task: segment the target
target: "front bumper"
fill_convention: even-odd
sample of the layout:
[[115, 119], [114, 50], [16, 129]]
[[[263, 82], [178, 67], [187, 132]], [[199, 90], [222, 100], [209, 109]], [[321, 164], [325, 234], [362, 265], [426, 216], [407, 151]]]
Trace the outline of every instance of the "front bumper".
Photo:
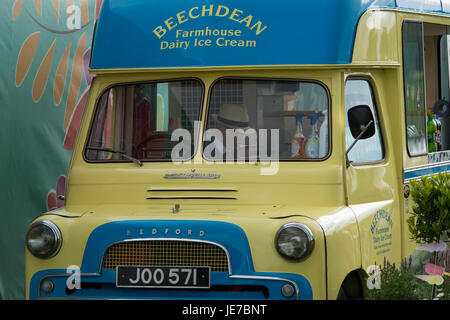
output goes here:
[[[211, 221], [187, 221], [143, 220], [141, 221], [123, 221], [107, 223], [95, 229], [91, 234], [86, 245], [80, 270], [80, 289], [68, 289], [66, 284], [73, 281], [75, 275], [64, 269], [51, 269], [39, 271], [33, 275], [30, 285], [30, 299], [188, 299], [200, 299], [261, 300], [265, 299], [278, 300], [312, 300], [312, 287], [306, 278], [298, 274], [257, 272], [254, 269], [251, 251], [245, 232], [235, 224]], [[157, 289], [135, 288], [117, 288], [115, 284], [116, 280], [116, 271], [105, 269], [103, 265], [106, 249], [113, 244], [128, 241], [165, 240], [175, 239], [182, 241], [202, 241], [219, 245], [226, 251], [230, 269], [226, 272], [211, 272], [211, 287], [207, 289]], [[287, 298], [282, 295], [281, 288], [286, 285], [290, 285], [295, 289], [292, 297]], [[51, 293], [45, 293], [42, 287], [46, 279], [52, 281], [54, 288]]]

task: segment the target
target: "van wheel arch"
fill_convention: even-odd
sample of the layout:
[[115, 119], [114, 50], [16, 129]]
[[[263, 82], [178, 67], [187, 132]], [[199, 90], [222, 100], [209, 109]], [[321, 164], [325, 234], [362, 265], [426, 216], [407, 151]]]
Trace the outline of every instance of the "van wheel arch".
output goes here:
[[340, 288], [337, 298], [337, 300], [353, 300], [364, 299], [364, 294], [363, 279], [365, 278], [364, 274], [365, 274], [363, 270], [354, 270], [347, 275], [344, 280]]

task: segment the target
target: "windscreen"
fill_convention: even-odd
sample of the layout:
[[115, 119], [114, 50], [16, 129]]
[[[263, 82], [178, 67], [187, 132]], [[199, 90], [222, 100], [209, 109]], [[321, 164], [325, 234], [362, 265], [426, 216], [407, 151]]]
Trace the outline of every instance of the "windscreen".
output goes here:
[[207, 128], [204, 139], [204, 155], [206, 159], [217, 161], [278, 159], [283, 160], [313, 160], [326, 158], [329, 151], [329, 132], [328, 117], [329, 102], [328, 93], [324, 86], [315, 82], [300, 81], [224, 79], [216, 82], [212, 88], [207, 121]]
[[[203, 93], [203, 88], [201, 82], [194, 80], [144, 83], [115, 86], [105, 91], [98, 101], [85, 154], [86, 161], [129, 161], [134, 158], [145, 161], [170, 160], [173, 147], [177, 142], [171, 139], [172, 133], [180, 128], [194, 135], [194, 123], [199, 120]], [[186, 157], [192, 157], [195, 149], [191, 147]]]

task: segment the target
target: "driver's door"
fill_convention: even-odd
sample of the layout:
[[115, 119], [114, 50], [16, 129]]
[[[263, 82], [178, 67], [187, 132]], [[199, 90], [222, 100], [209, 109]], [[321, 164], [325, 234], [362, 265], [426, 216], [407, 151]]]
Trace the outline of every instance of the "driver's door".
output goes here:
[[350, 131], [348, 120], [348, 110], [355, 106], [362, 105], [368, 105], [372, 111], [375, 122], [375, 133], [372, 137], [365, 140], [359, 140], [348, 154], [348, 159], [351, 163], [349, 167], [345, 169], [347, 203], [354, 212], [358, 221], [361, 243], [361, 251], [362, 267], [366, 270], [372, 264], [383, 265], [385, 260], [393, 262], [399, 261], [401, 244], [401, 227], [399, 213], [398, 193], [396, 189], [396, 175], [394, 159], [387, 150], [383, 133], [383, 123], [380, 119], [377, 104], [377, 99], [374, 88], [374, 80], [367, 78], [348, 77], [345, 84], [345, 110], [346, 128], [345, 133], [347, 150], [355, 140]]

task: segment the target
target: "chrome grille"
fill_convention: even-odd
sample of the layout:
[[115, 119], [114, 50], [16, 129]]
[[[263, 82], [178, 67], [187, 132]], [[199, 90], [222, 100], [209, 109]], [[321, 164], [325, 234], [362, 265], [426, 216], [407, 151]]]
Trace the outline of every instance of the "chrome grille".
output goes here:
[[148, 241], [132, 241], [115, 244], [108, 249], [103, 264], [103, 268], [109, 270], [115, 270], [117, 266], [207, 266], [211, 267], [211, 271], [229, 271], [227, 255], [221, 247], [210, 243], [188, 241], [166, 240], [150, 240]]

